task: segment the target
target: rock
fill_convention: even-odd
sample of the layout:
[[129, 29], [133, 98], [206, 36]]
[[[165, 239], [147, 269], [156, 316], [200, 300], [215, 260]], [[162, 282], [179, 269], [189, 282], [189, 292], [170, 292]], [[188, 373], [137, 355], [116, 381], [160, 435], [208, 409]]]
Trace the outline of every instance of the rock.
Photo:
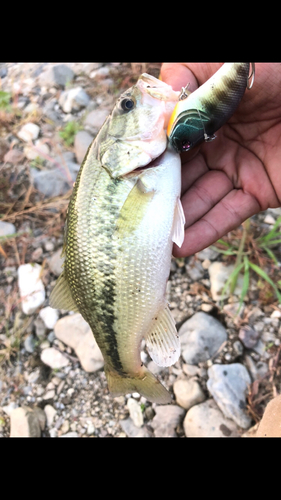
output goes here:
[[90, 101], [88, 94], [80, 87], [76, 87], [69, 90], [62, 92], [59, 98], [59, 103], [65, 113], [71, 113], [79, 110], [84, 107], [88, 105]]
[[197, 380], [191, 379], [178, 379], [174, 384], [173, 388], [176, 399], [177, 404], [183, 408], [187, 410], [193, 406], [199, 403], [205, 401], [206, 397], [200, 385]]
[[59, 317], [58, 311], [49, 306], [46, 307], [40, 310], [39, 315], [42, 319], [46, 327], [51, 330], [52, 329], [53, 329]]
[[198, 364], [198, 363], [209, 359], [214, 356], [221, 346], [227, 339], [227, 332], [221, 323], [211, 316], [201, 311], [196, 313], [183, 324], [179, 330], [179, 333], [181, 342], [182, 356], [187, 364]]
[[10, 150], [5, 154], [4, 159], [5, 162], [13, 164], [17, 164], [23, 161], [24, 157], [24, 154], [19, 150], [15, 148]]
[[279, 395], [273, 399], [268, 403], [266, 407], [262, 418], [260, 422], [256, 433], [256, 437], [281, 437], [281, 395]]
[[74, 145], [75, 153], [78, 163], [81, 164], [85, 156], [89, 146], [92, 142], [93, 140], [93, 136], [88, 133], [87, 131], [83, 130], [82, 131], [78, 131], [76, 135], [75, 134]]
[[9, 403], [9, 404], [2, 407], [2, 410], [9, 416], [11, 415], [12, 411], [16, 409], [17, 407], [18, 409], [18, 404], [14, 402], [13, 402]]
[[208, 399], [208, 400], [194, 406], [187, 412], [183, 422], [184, 430], [186, 437], [236, 437], [239, 435], [238, 428], [235, 423], [224, 416], [213, 399]]
[[234, 363], [227, 365], [223, 365], [215, 364], [209, 368], [208, 373], [209, 378], [207, 382], [207, 387], [219, 407], [225, 416], [235, 422], [239, 426], [245, 429], [249, 428], [251, 424], [251, 419], [246, 410], [246, 394], [251, 381], [249, 374], [245, 366], [239, 363]]
[[120, 420], [120, 424], [124, 432], [125, 432], [128, 437], [151, 437], [151, 433], [149, 431], [145, 426], [140, 428], [136, 426], [133, 422], [131, 418], [127, 418], [127, 419]]
[[73, 431], [71, 431], [67, 433], [60, 436], [58, 437], [68, 437], [72, 438], [75, 437], [79, 437], [77, 432]]
[[0, 237], [11, 235], [15, 233], [16, 231], [16, 227], [11, 223], [3, 221], [0, 221]]
[[264, 223], [271, 225], [274, 225], [276, 221], [274, 217], [269, 213], [265, 216], [264, 221]]
[[34, 337], [31, 333], [30, 335], [27, 336], [24, 342], [24, 347], [27, 352], [32, 353], [34, 352], [36, 344]]
[[21, 306], [24, 313], [28, 315], [36, 311], [36, 309], [42, 305], [45, 299], [45, 291], [43, 283], [40, 277], [41, 272], [42, 268], [39, 264], [36, 263], [32, 264], [24, 264], [19, 266], [18, 271], [18, 282], [19, 290], [21, 298]]
[[12, 411], [10, 416], [11, 422], [10, 433], [10, 437], [41, 437], [41, 430], [43, 430], [45, 426], [45, 416], [44, 411], [39, 408], [32, 409], [28, 407], [21, 407]]
[[66, 316], [60, 319], [56, 324], [54, 329], [56, 337], [67, 345], [74, 349], [83, 369], [87, 372], [94, 372], [100, 369], [104, 366], [104, 361], [100, 350], [96, 342], [93, 334], [88, 324], [79, 313]]
[[17, 134], [18, 137], [22, 140], [26, 142], [31, 141], [37, 139], [40, 131], [40, 127], [34, 123], [30, 122], [29, 122], [24, 125], [23, 126]]
[[53, 423], [54, 419], [55, 416], [57, 412], [54, 407], [49, 404], [48, 404], [44, 407], [44, 411], [46, 415], [47, 425], [49, 427], [51, 427]]
[[239, 335], [238, 333], [239, 338], [246, 348], [252, 349], [257, 343], [259, 338], [259, 334], [255, 329], [248, 325], [244, 325], [239, 331]]
[[[218, 301], [225, 298], [229, 297], [229, 289], [225, 290], [223, 298], [221, 293], [225, 285], [227, 280], [234, 269], [234, 265], [225, 266], [223, 262], [216, 261], [211, 264], [208, 269], [209, 274], [210, 278], [211, 288], [211, 293], [213, 300]], [[234, 294], [240, 296], [242, 291], [243, 281], [243, 276], [239, 274], [238, 276], [237, 283]]]
[[204, 268], [202, 267], [202, 263], [193, 256], [189, 259], [188, 264], [185, 265], [186, 271], [188, 275], [193, 281], [197, 281], [199, 280], [203, 277], [204, 273]]
[[44, 70], [39, 76], [39, 83], [41, 86], [52, 87], [64, 87], [68, 83], [72, 81], [75, 75], [71, 68], [65, 64], [57, 64], [53, 66], [47, 66]]
[[175, 405], [158, 405], [155, 409], [156, 414], [150, 424], [154, 430], [155, 437], [177, 437], [175, 430], [179, 424], [186, 410]]
[[51, 367], [52, 369], [56, 369], [61, 368], [67, 366], [69, 363], [69, 359], [56, 349], [52, 347], [43, 350], [40, 357], [42, 362], [47, 365]]
[[37, 171], [37, 170], [31, 167], [30, 171], [33, 182], [36, 189], [46, 197], [53, 197], [65, 194], [72, 188], [74, 179], [67, 178], [66, 174], [62, 171], [57, 168], [46, 170]]
[[94, 135], [99, 131], [106, 119], [110, 112], [106, 109], [96, 109], [89, 113], [85, 119], [84, 122], [85, 129], [94, 134]]
[[59, 276], [61, 273], [63, 269], [62, 264], [63, 266], [64, 258], [61, 257], [62, 252], [62, 248], [59, 248], [52, 256], [49, 260], [49, 265], [51, 272], [57, 276]]
[[37, 141], [36, 139], [34, 146], [27, 146], [24, 148], [24, 152], [27, 159], [32, 160], [34, 160], [39, 157], [44, 157], [49, 155], [50, 153], [50, 149], [48, 145], [42, 139], [38, 139]]
[[135, 426], [140, 428], [143, 424], [143, 413], [141, 409], [140, 404], [133, 398], [129, 398], [127, 404], [128, 409], [130, 414], [130, 416]]

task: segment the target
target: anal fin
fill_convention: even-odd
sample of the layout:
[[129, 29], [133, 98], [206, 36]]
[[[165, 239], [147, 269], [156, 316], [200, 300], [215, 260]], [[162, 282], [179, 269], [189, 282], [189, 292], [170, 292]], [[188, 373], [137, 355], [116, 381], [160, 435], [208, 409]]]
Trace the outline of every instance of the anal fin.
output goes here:
[[175, 363], [178, 359], [180, 355], [180, 341], [178, 333], [175, 326], [175, 322], [167, 304], [162, 310], [160, 310], [157, 316], [153, 321], [152, 328], [145, 338], [148, 351], [153, 361], [160, 366], [169, 366]]
[[58, 279], [54, 288], [51, 293], [49, 300], [49, 305], [54, 308], [58, 309], [62, 309], [70, 311], [79, 312], [78, 308], [71, 294], [71, 291], [68, 284], [66, 278], [65, 280], [64, 272], [62, 272]]

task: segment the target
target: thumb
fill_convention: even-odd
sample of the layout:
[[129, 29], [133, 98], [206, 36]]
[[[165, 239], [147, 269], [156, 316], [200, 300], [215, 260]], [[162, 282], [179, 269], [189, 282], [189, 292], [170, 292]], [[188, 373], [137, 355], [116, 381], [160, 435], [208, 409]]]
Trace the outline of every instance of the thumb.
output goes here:
[[160, 79], [164, 82], [172, 86], [175, 91], [179, 91], [183, 87], [185, 87], [189, 83], [188, 90], [192, 92], [198, 88], [198, 84], [196, 79], [192, 71], [188, 68], [187, 63], [163, 63], [161, 67], [160, 75]]

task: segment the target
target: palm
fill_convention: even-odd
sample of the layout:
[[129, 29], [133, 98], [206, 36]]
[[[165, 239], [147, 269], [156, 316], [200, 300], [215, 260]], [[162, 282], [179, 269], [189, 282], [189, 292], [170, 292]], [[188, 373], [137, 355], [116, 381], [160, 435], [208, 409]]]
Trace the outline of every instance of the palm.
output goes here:
[[[257, 63], [256, 68], [256, 75], [253, 88], [245, 93], [237, 111], [229, 121], [216, 133], [217, 139], [211, 143], [204, 144], [195, 152], [191, 151], [182, 158], [182, 202], [186, 219], [185, 239], [181, 249], [174, 245], [174, 255], [178, 257], [188, 256], [208, 246], [252, 215], [269, 207], [273, 208], [281, 205], [281, 95], [280, 91], [281, 73], [281, 64], [273, 63]], [[178, 90], [190, 80], [190, 90], [196, 90], [194, 75], [200, 85], [219, 69], [219, 63], [186, 63], [186, 65], [162, 65], [161, 78]]]

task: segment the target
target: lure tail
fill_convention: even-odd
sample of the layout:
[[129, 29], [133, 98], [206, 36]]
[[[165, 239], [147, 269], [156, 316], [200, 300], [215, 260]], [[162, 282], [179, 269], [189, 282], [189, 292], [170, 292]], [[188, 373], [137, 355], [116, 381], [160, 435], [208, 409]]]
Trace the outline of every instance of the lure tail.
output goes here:
[[108, 383], [109, 389], [113, 397], [123, 395], [128, 393], [137, 392], [143, 396], [148, 400], [160, 404], [166, 404], [171, 402], [171, 395], [153, 374], [148, 369], [143, 366], [140, 377], [123, 377], [111, 371], [105, 365], [105, 371]]

